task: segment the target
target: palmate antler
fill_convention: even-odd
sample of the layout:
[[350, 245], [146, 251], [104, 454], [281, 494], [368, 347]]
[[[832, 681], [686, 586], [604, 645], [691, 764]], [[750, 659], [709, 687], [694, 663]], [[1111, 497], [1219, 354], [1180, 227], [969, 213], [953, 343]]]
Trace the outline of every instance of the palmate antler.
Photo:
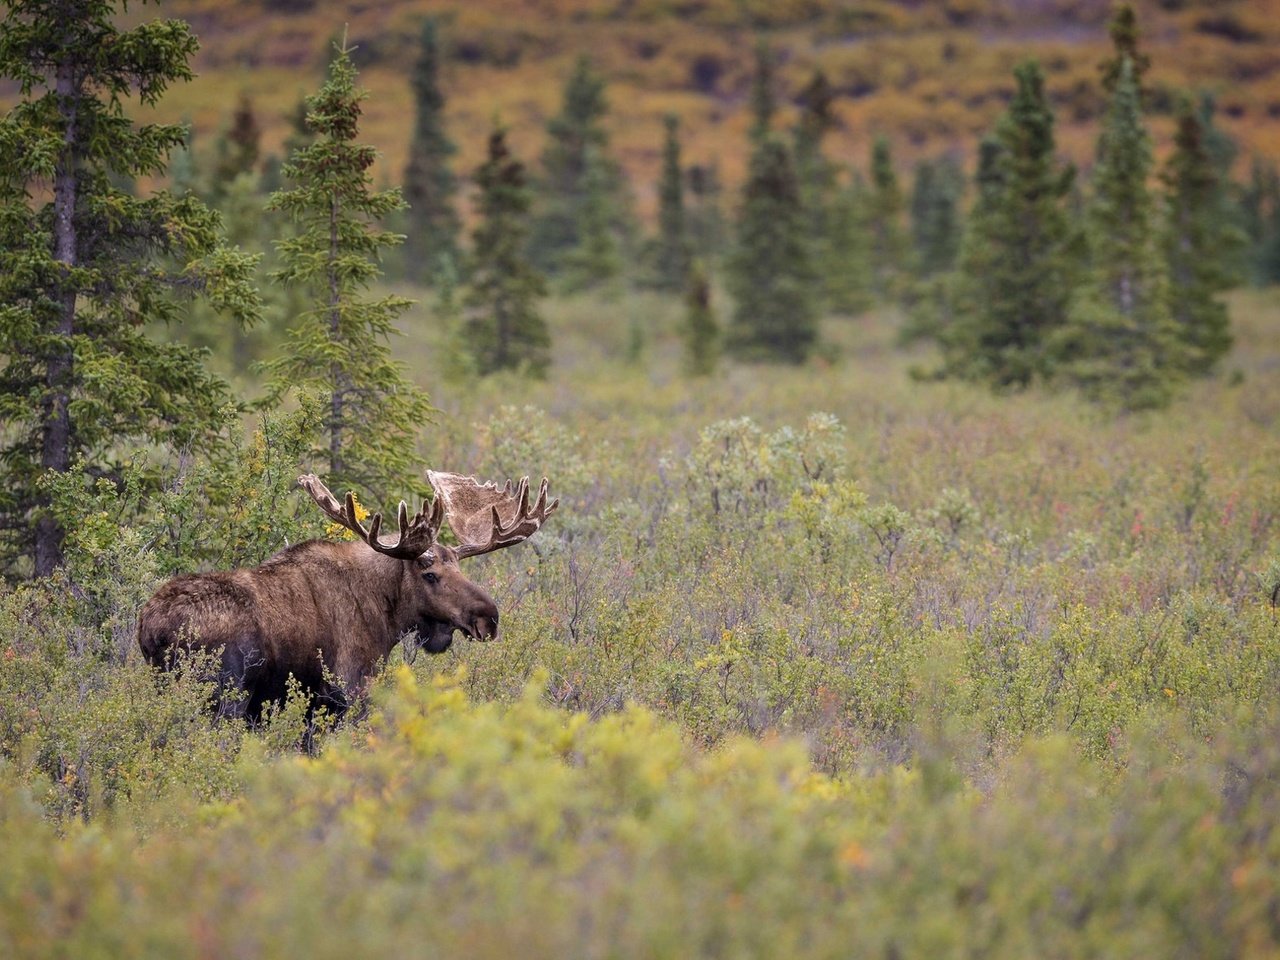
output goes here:
[[424, 503], [423, 508], [410, 519], [405, 501], [400, 502], [398, 512], [399, 538], [390, 543], [379, 538], [382, 521], [381, 512], [372, 514], [368, 530], [361, 524], [357, 516], [353, 493], [347, 492], [344, 503], [340, 505], [325, 484], [314, 475], [299, 476], [298, 481], [325, 514], [334, 521], [351, 530], [376, 551], [401, 559], [413, 559], [428, 551], [435, 542], [444, 518], [444, 505], [439, 496], [428, 506]]
[[492, 482], [480, 483], [476, 478], [427, 470], [427, 478], [436, 492], [435, 505], [442, 504], [449, 525], [459, 541], [457, 552], [459, 558], [479, 555], [522, 542], [538, 530], [546, 519], [559, 505], [558, 497], [548, 503], [549, 481], [543, 477], [536, 501], [529, 505], [529, 477], [522, 478], [513, 491], [510, 479], [501, 488]]

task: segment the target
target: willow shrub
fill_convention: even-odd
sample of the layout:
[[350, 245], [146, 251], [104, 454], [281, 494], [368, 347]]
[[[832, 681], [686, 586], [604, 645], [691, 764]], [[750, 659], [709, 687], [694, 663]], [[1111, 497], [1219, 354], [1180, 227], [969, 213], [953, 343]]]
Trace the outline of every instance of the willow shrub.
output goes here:
[[1028, 739], [984, 796], [949, 773], [945, 761], [834, 780], [814, 771], [800, 742], [736, 737], [707, 752], [651, 711], [634, 706], [596, 720], [547, 705], [540, 679], [508, 704], [469, 700], [463, 675], [423, 682], [401, 667], [383, 687], [367, 722], [341, 736], [319, 757], [270, 758], [249, 746], [238, 763], [244, 792], [228, 802], [186, 806], [183, 826], [160, 825], [144, 836], [126, 820], [56, 829], [28, 794], [5, 776], [0, 793], [0, 952], [7, 956], [262, 956], [286, 950], [317, 955], [523, 957], [978, 955], [1265, 957], [1280, 947], [1271, 917], [1280, 869], [1275, 782], [1280, 763], [1274, 719], [1240, 718], [1247, 735], [1225, 735], [1210, 749], [1172, 723], [1144, 723], [1125, 746], [1124, 772], [1109, 777], [1056, 736]]

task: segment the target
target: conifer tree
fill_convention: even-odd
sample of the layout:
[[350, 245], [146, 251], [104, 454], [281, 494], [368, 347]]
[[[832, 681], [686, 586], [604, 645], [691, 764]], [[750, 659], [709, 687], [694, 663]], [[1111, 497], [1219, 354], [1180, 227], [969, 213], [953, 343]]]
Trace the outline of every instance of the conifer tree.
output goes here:
[[499, 125], [490, 134], [486, 159], [476, 172], [478, 222], [473, 234], [473, 249], [464, 304], [467, 310], [466, 339], [478, 373], [489, 374], [504, 370], [514, 370], [543, 377], [550, 364], [550, 337], [544, 320], [537, 311], [537, 301], [546, 294], [545, 281], [526, 257], [525, 248], [532, 198], [524, 165], [514, 157], [506, 143], [506, 130]]
[[183, 143], [181, 125], [132, 123], [124, 105], [134, 95], [146, 107], [155, 106], [171, 83], [188, 80], [197, 41], [185, 22], [155, 20], [125, 30], [117, 25], [118, 4], [109, 0], [10, 0], [0, 31], [0, 76], [15, 84], [18, 102], [0, 121], [0, 355], [10, 359], [0, 371], [0, 564], [28, 556], [37, 575], [48, 575], [61, 563], [63, 534], [36, 485], [46, 471], [114, 475], [132, 444], [184, 447], [196, 452], [214, 450], [230, 397], [223, 383], [206, 372], [197, 353], [182, 345], [151, 339], [147, 329], [183, 319], [179, 298], [196, 292], [248, 323], [257, 317], [257, 296], [249, 282], [254, 258], [219, 247], [217, 217], [193, 197], [158, 192], [141, 199], [117, 189], [113, 181], [162, 174], [168, 153]]
[[218, 140], [216, 147], [216, 158], [213, 171], [212, 192], [215, 200], [220, 201], [224, 195], [227, 187], [239, 175], [253, 172], [259, 161], [261, 149], [261, 132], [252, 103], [247, 94], [242, 94], [232, 115], [230, 125]]
[[402, 365], [392, 359], [389, 342], [398, 332], [393, 324], [411, 302], [395, 295], [370, 300], [365, 292], [380, 275], [378, 256], [403, 238], [376, 228], [378, 221], [404, 206], [398, 190], [373, 191], [369, 171], [377, 155], [374, 147], [356, 142], [364, 92], [356, 86], [357, 74], [345, 44], [336, 44], [328, 78], [316, 94], [307, 98], [307, 122], [316, 139], [287, 159], [281, 171], [291, 186], [272, 195], [267, 208], [288, 214], [297, 232], [277, 243], [283, 265], [274, 278], [308, 291], [310, 304], [290, 329], [284, 355], [267, 365], [271, 393], [275, 398], [292, 389], [310, 389], [328, 394], [324, 447], [313, 454], [326, 463], [330, 483], [340, 486], [361, 485], [381, 499], [422, 464], [415, 448], [419, 430], [432, 413], [427, 396], [409, 381]]
[[1238, 200], [1238, 217], [1247, 247], [1244, 257], [1244, 271], [1250, 281], [1260, 286], [1280, 281], [1280, 270], [1268, 269], [1268, 262], [1275, 264], [1280, 261], [1268, 260], [1268, 251], [1280, 249], [1276, 227], [1280, 225], [1280, 174], [1274, 162], [1255, 156], [1252, 161], [1249, 181], [1240, 188]]
[[714, 260], [721, 255], [726, 244], [727, 229], [726, 220], [722, 206], [722, 188], [717, 166], [713, 164], [691, 166], [687, 171], [688, 201], [687, 218], [691, 249], [706, 260]]
[[774, 54], [764, 37], [757, 39], [755, 50], [755, 69], [752, 80], [750, 104], [752, 119], [749, 135], [754, 144], [758, 144], [769, 135], [777, 106], [774, 88]]
[[1166, 187], [1163, 245], [1171, 290], [1170, 302], [1178, 332], [1186, 348], [1187, 370], [1198, 375], [1209, 372], [1231, 347], [1231, 337], [1226, 306], [1216, 295], [1231, 287], [1233, 277], [1228, 265], [1241, 237], [1226, 220], [1219, 176], [1205, 142], [1202, 120], [1189, 101], [1179, 104], [1174, 152], [1167, 161], [1162, 178]]
[[998, 247], [988, 240], [996, 233], [996, 219], [1005, 183], [1002, 145], [994, 135], [988, 135], [979, 144], [977, 167], [974, 179], [975, 198], [960, 239], [956, 257], [956, 269], [928, 280], [916, 292], [902, 336], [904, 343], [919, 338], [936, 340], [942, 349], [943, 359], [941, 367], [926, 376], [981, 379], [985, 374], [977, 337], [979, 332], [975, 318], [1000, 294], [993, 281]]
[[986, 381], [996, 388], [1022, 387], [1053, 373], [1048, 341], [1065, 321], [1067, 302], [1074, 283], [1072, 250], [1074, 239], [1063, 206], [1072, 189], [1073, 169], [1060, 166], [1054, 155], [1053, 116], [1044, 91], [1043, 76], [1037, 64], [1031, 61], [1015, 69], [1016, 92], [1006, 113], [998, 123], [994, 140], [987, 146], [980, 170], [979, 196], [962, 245], [956, 317], [943, 340], [945, 373]]
[[[608, 109], [603, 78], [593, 69], [588, 58], [581, 57], [566, 84], [561, 111], [548, 124], [548, 141], [542, 156], [544, 179], [540, 213], [534, 220], [528, 249], [536, 267], [549, 273], [559, 273], [572, 263], [576, 279], [600, 282], [611, 280], [618, 270], [620, 241], [627, 230], [627, 216], [620, 169], [609, 154], [608, 136], [603, 124]], [[603, 236], [598, 228], [602, 220], [608, 226]]]
[[680, 146], [678, 136], [678, 117], [669, 114], [664, 119], [665, 134], [662, 171], [659, 187], [658, 238], [656, 258], [657, 285], [662, 289], [679, 291], [687, 287], [691, 255], [685, 209], [683, 174], [680, 158]]
[[820, 69], [815, 72], [798, 97], [800, 111], [794, 131], [793, 151], [802, 207], [808, 220], [812, 263], [821, 279], [822, 300], [833, 303], [845, 281], [843, 274], [846, 266], [837, 252], [834, 233], [836, 225], [838, 188], [836, 168], [823, 152], [823, 141], [837, 123], [833, 108], [836, 92]]
[[774, 137], [762, 140], [752, 156], [738, 227], [736, 249], [730, 261], [729, 285], [736, 302], [727, 347], [741, 359], [800, 363], [810, 354], [817, 337], [816, 276], [811, 264], [807, 230], [797, 182], [788, 149]]
[[873, 287], [876, 296], [882, 301], [895, 300], [903, 294], [903, 270], [907, 257], [907, 246], [902, 225], [904, 198], [893, 166], [889, 142], [882, 135], [873, 141], [871, 165], [871, 188], [868, 200], [868, 225], [871, 232], [870, 252]]
[[578, 214], [578, 244], [564, 254], [561, 267], [561, 279], [565, 291], [576, 291], [596, 287], [612, 287], [622, 271], [622, 256], [614, 231], [613, 206], [610, 200], [616, 170], [604, 155], [594, 148], [588, 150], [586, 158], [586, 174], [583, 181], [583, 201]]
[[1088, 397], [1129, 411], [1167, 405], [1183, 364], [1183, 352], [1170, 310], [1167, 268], [1159, 252], [1153, 199], [1147, 185], [1153, 161], [1149, 136], [1142, 122], [1139, 93], [1131, 64], [1125, 58], [1101, 133], [1093, 193], [1087, 211], [1088, 238], [1092, 255], [1089, 269], [1072, 299], [1067, 322], [1057, 336], [1064, 372]]
[[415, 102], [415, 123], [403, 178], [405, 199], [408, 205], [406, 213], [406, 239], [403, 250], [407, 277], [418, 282], [433, 283], [443, 256], [457, 264], [461, 222], [455, 206], [457, 189], [456, 179], [450, 165], [457, 148], [445, 133], [443, 115], [445, 100], [439, 85], [440, 56], [436, 18], [430, 17], [424, 22], [420, 42], [420, 52], [411, 79]]
[[1103, 89], [1109, 95], [1114, 95], [1124, 60], [1128, 59], [1142, 98], [1146, 96], [1141, 83], [1151, 64], [1150, 56], [1140, 51], [1140, 34], [1133, 4], [1129, 2], [1118, 3], [1107, 28], [1114, 48], [1114, 55], [1101, 63]]
[[924, 278], [947, 272], [955, 263], [960, 241], [959, 198], [963, 188], [962, 173], [953, 158], [945, 156], [936, 161], [921, 161], [916, 168], [910, 205], [912, 242], [914, 249], [914, 262], [917, 275]]
[[701, 261], [696, 261], [691, 265], [685, 298], [686, 310], [681, 332], [684, 343], [684, 368], [690, 376], [707, 376], [714, 372], [717, 360], [719, 331], [711, 301], [711, 285]]
[[824, 261], [818, 265], [822, 278], [822, 286], [827, 305], [840, 313], [856, 314], [869, 309], [874, 303], [871, 251], [871, 233], [868, 223], [869, 196], [865, 182], [856, 174], [846, 186], [835, 193], [826, 218], [827, 244]]

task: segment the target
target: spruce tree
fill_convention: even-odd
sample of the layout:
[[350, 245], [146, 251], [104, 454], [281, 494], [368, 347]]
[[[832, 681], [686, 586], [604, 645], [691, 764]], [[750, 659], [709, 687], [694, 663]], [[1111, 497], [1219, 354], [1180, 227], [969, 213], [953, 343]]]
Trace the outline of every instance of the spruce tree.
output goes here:
[[1057, 341], [1064, 373], [1089, 398], [1126, 410], [1145, 409], [1167, 405], [1183, 365], [1183, 351], [1170, 310], [1167, 268], [1159, 251], [1153, 199], [1147, 185], [1153, 161], [1149, 136], [1142, 121], [1139, 92], [1130, 61], [1124, 60], [1101, 133], [1092, 196], [1086, 213], [1091, 264], [1072, 300], [1066, 325], [1059, 331]]
[[800, 112], [793, 132], [794, 142], [793, 152], [802, 206], [809, 224], [812, 263], [822, 280], [820, 288], [824, 302], [833, 304], [845, 279], [841, 275], [845, 267], [836, 250], [834, 231], [836, 226], [838, 182], [836, 168], [823, 152], [823, 141], [837, 123], [833, 108], [836, 92], [820, 69], [815, 72], [798, 97]]
[[684, 367], [687, 374], [696, 377], [709, 375], [714, 372], [717, 359], [719, 331], [711, 301], [711, 286], [704, 267], [699, 260], [691, 265], [685, 297], [686, 310], [681, 330], [684, 347]]
[[752, 156], [728, 279], [735, 306], [727, 347], [740, 359], [800, 363], [810, 354], [817, 337], [817, 278], [811, 264], [807, 229], [795, 174], [787, 148], [774, 137], [761, 141]]
[[838, 312], [855, 315], [868, 309], [874, 304], [871, 250], [871, 232], [868, 225], [869, 196], [865, 182], [855, 174], [848, 184], [834, 194], [825, 220], [827, 244], [824, 261], [817, 265], [822, 275], [822, 286], [827, 306]]
[[868, 224], [871, 234], [870, 252], [873, 287], [876, 296], [883, 302], [896, 300], [903, 294], [904, 268], [907, 258], [907, 246], [902, 224], [905, 202], [894, 169], [888, 140], [882, 136], [873, 141], [871, 164], [871, 188], [868, 200]]
[[457, 149], [445, 132], [443, 115], [445, 100], [439, 85], [440, 56], [436, 18], [425, 20], [421, 35], [419, 56], [410, 79], [415, 101], [415, 121], [403, 183], [404, 196], [408, 206], [406, 213], [406, 239], [403, 250], [406, 276], [413, 281], [430, 284], [435, 281], [437, 268], [446, 257], [456, 264], [459, 257], [458, 245], [461, 223], [455, 206], [457, 185], [450, 163]]
[[750, 102], [752, 121], [749, 133], [751, 140], [757, 145], [769, 135], [777, 106], [774, 88], [774, 53], [764, 38], [758, 38], [755, 49], [755, 69], [752, 79]]
[[1101, 64], [1102, 84], [1106, 94], [1113, 96], [1118, 84], [1123, 62], [1128, 58], [1141, 97], [1145, 97], [1142, 81], [1151, 64], [1150, 56], [1140, 51], [1140, 35], [1133, 3], [1123, 2], [1117, 5], [1108, 26], [1108, 31], [1115, 53]]
[[680, 158], [680, 146], [678, 136], [678, 117], [669, 114], [664, 119], [665, 134], [661, 178], [659, 184], [658, 236], [656, 256], [656, 281], [659, 288], [678, 291], [687, 288], [691, 255], [685, 210], [683, 174]]
[[[608, 138], [603, 122], [608, 110], [604, 80], [592, 67], [588, 58], [581, 57], [566, 84], [561, 111], [548, 123], [548, 141], [542, 155], [544, 178], [539, 215], [534, 219], [528, 250], [537, 268], [553, 274], [563, 271], [571, 262], [578, 280], [608, 281], [618, 272], [620, 243], [627, 230], [627, 216], [620, 169], [609, 153]], [[604, 237], [598, 227], [602, 220], [607, 226]]]
[[1240, 235], [1225, 218], [1221, 181], [1205, 142], [1202, 119], [1189, 101], [1179, 104], [1173, 154], [1168, 159], [1162, 177], [1165, 187], [1165, 213], [1162, 239], [1171, 290], [1171, 307], [1180, 338], [1186, 347], [1187, 370], [1197, 375], [1209, 372], [1230, 348], [1231, 338], [1227, 308], [1217, 295], [1231, 286], [1233, 277], [1228, 264], [1238, 245]]
[[547, 293], [544, 279], [526, 257], [525, 248], [532, 198], [524, 165], [514, 157], [506, 143], [506, 130], [497, 125], [489, 137], [487, 157], [475, 174], [478, 223], [473, 234], [473, 249], [463, 306], [467, 309], [466, 342], [478, 373], [489, 374], [504, 370], [513, 370], [543, 377], [550, 364], [550, 337], [544, 320], [537, 311], [537, 301]]
[[1051, 337], [1065, 323], [1067, 304], [1073, 285], [1074, 239], [1064, 207], [1072, 189], [1073, 169], [1061, 166], [1054, 156], [1053, 116], [1045, 94], [1043, 76], [1037, 64], [1029, 62], [1015, 69], [1016, 93], [1000, 122], [980, 167], [979, 195], [963, 241], [956, 297], [956, 321], [948, 327], [943, 343], [945, 373], [986, 381], [996, 388], [1022, 387], [1052, 374]]
[[261, 148], [261, 132], [251, 100], [246, 94], [241, 96], [233, 113], [229, 126], [220, 137], [216, 146], [216, 158], [213, 169], [212, 192], [215, 201], [221, 201], [229, 184], [239, 176], [254, 171], [260, 158]]
[[344, 45], [336, 45], [327, 80], [316, 94], [307, 98], [307, 122], [316, 139], [290, 156], [281, 171], [291, 186], [272, 195], [267, 208], [288, 214], [297, 232], [277, 243], [283, 265], [274, 278], [307, 291], [309, 304], [290, 329], [284, 355], [267, 365], [271, 395], [277, 397], [294, 388], [326, 393], [325, 446], [312, 454], [326, 463], [330, 484], [363, 487], [382, 499], [422, 465], [416, 450], [417, 434], [432, 412], [426, 395], [409, 381], [402, 365], [392, 359], [389, 342], [398, 332], [393, 324], [412, 301], [396, 296], [369, 299], [367, 289], [380, 275], [378, 256], [403, 238], [378, 229], [377, 222], [404, 206], [398, 190], [373, 191], [369, 171], [378, 153], [374, 147], [356, 142], [364, 92], [356, 86], [357, 72]]
[[192, 196], [175, 197], [163, 190], [141, 199], [116, 188], [112, 182], [162, 174], [168, 154], [184, 142], [181, 125], [132, 123], [124, 105], [134, 95], [145, 108], [156, 105], [170, 84], [192, 78], [188, 62], [198, 47], [195, 37], [182, 21], [150, 21], [126, 30], [117, 25], [121, 7], [111, 0], [10, 0], [0, 31], [0, 76], [15, 83], [18, 102], [0, 121], [0, 355], [9, 359], [0, 372], [0, 564], [31, 557], [36, 575], [50, 574], [61, 562], [63, 534], [36, 482], [47, 472], [116, 476], [132, 445], [181, 447], [198, 452], [213, 449], [230, 396], [189, 347], [150, 338], [148, 330], [182, 320], [181, 298], [196, 293], [248, 323], [257, 317], [257, 296], [249, 282], [254, 258], [219, 247], [218, 218]]
[[954, 266], [959, 249], [961, 231], [959, 203], [963, 187], [963, 175], [956, 161], [948, 155], [936, 161], [921, 161], [916, 168], [910, 204], [911, 232], [915, 271], [919, 277], [926, 278], [948, 271]]
[[1245, 240], [1243, 272], [1252, 283], [1262, 286], [1280, 281], [1280, 269], [1271, 268], [1280, 264], [1268, 251], [1280, 250], [1280, 232], [1276, 229], [1280, 224], [1280, 174], [1274, 162], [1255, 156], [1252, 161], [1249, 181], [1239, 189], [1237, 217]]
[[689, 168], [687, 174], [688, 198], [687, 218], [691, 250], [706, 260], [713, 261], [721, 256], [726, 245], [728, 232], [725, 215], [722, 206], [722, 187], [717, 166], [696, 164]]

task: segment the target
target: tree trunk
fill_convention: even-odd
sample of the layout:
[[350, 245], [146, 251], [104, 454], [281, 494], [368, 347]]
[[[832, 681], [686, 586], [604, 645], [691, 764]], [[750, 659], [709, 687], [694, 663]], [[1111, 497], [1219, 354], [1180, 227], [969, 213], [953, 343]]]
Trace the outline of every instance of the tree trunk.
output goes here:
[[[41, 466], [46, 471], [66, 472], [70, 468], [72, 438], [69, 408], [74, 358], [70, 340], [75, 328], [76, 293], [69, 274], [77, 262], [77, 241], [75, 221], [78, 138], [77, 118], [79, 93], [73, 64], [63, 63], [57, 69], [56, 88], [64, 132], [63, 150], [54, 174], [55, 238], [55, 260], [63, 266], [61, 282], [56, 298], [60, 307], [55, 333], [66, 341], [54, 347], [46, 362], [46, 388], [42, 402], [42, 439]], [[35, 543], [35, 575], [48, 576], [61, 564], [64, 531], [54, 518], [42, 512], [37, 521]]]

